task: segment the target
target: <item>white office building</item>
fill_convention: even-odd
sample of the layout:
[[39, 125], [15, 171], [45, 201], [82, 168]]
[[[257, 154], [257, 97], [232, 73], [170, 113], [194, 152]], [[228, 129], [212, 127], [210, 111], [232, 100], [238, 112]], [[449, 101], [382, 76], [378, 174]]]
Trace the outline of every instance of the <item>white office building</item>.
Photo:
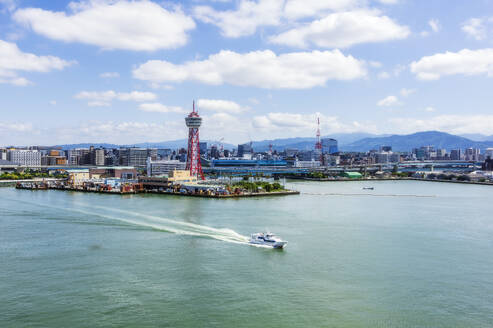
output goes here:
[[149, 157], [147, 160], [147, 176], [156, 176], [166, 174], [174, 170], [186, 170], [186, 163], [178, 160], [162, 160], [154, 161]]
[[41, 153], [37, 150], [14, 149], [16, 150], [8, 150], [7, 155], [7, 160], [13, 163], [23, 166], [41, 166]]

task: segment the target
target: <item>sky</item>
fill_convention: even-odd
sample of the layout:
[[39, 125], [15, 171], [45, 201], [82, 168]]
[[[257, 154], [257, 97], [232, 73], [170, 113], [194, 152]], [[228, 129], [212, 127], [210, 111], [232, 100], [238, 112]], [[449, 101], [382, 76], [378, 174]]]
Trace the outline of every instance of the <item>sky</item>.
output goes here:
[[0, 0], [0, 145], [44, 145], [103, 142], [125, 144], [183, 139], [188, 136], [183, 117], [191, 111], [194, 99], [202, 119], [201, 138], [236, 143], [266, 139], [315, 136], [318, 117], [322, 135], [339, 133], [406, 134], [420, 131], [437, 130], [457, 134], [493, 134], [493, 0], [201, 0], [179, 1], [119, 0]]

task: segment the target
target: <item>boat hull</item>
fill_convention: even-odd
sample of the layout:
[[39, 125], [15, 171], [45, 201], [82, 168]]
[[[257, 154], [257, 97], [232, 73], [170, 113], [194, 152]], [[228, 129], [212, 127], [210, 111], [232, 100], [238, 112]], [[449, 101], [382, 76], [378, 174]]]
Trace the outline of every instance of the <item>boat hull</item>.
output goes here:
[[272, 248], [277, 249], [282, 249], [286, 246], [287, 242], [284, 241], [280, 242], [269, 243], [265, 243], [254, 241], [250, 241], [249, 243], [253, 245], [258, 245]]

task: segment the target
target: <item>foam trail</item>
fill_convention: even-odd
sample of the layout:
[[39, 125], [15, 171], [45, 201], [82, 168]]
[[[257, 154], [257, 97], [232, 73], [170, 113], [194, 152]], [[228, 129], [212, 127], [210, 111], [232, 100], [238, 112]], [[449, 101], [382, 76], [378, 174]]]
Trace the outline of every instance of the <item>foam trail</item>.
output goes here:
[[[92, 209], [97, 208], [109, 211], [117, 212], [123, 214], [133, 216], [134, 218], [110, 215], [85, 209], [73, 207], [69, 208], [58, 206], [42, 204], [32, 202], [16, 200], [11, 201], [18, 202], [66, 211], [76, 212], [90, 216], [95, 216], [107, 219], [121, 221], [132, 225], [148, 227], [157, 230], [164, 231], [181, 235], [185, 235], [216, 239], [226, 242], [256, 246], [248, 243], [248, 237], [242, 235], [230, 229], [219, 229], [201, 225], [173, 220], [134, 212], [94, 205], [74, 203], [81, 207], [90, 207]], [[135, 219], [136, 216], [143, 219]]]
[[[91, 208], [97, 208], [108, 211], [111, 211], [144, 219], [144, 221], [140, 220], [139, 221], [131, 220], [133, 224], [143, 224], [157, 229], [164, 230], [180, 234], [184, 234], [208, 237], [224, 241], [238, 243], [248, 243], [248, 238], [230, 229], [221, 229], [185, 222], [173, 220], [172, 219], [149, 215], [131, 211], [105, 207], [103, 206], [91, 205]], [[79, 203], [76, 204], [80, 206], [89, 206]]]

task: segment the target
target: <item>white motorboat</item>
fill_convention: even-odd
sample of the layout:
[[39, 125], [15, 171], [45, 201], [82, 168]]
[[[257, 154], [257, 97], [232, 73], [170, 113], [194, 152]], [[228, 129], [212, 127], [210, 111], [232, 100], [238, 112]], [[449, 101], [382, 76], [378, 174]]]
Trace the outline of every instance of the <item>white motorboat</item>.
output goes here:
[[282, 249], [287, 243], [287, 241], [284, 241], [273, 233], [255, 233], [257, 234], [252, 234], [249, 243], [252, 244], [266, 246], [278, 249]]

